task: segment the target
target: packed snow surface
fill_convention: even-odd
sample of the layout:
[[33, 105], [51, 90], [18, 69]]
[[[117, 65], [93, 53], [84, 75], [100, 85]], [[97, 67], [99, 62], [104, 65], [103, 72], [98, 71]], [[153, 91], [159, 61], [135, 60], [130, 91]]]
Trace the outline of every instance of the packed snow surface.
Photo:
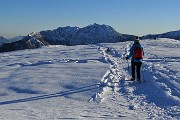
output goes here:
[[[67, 46], [62, 46], [60, 45], [43, 47], [39, 49], [2, 53], [0, 55], [0, 120], [30, 120], [71, 119], [87, 119], [91, 120], [104, 119], [122, 119], [126, 120], [130, 119], [134, 120], [153, 119], [161, 119], [176, 120], [180, 119], [180, 53], [180, 41], [169, 39], [160, 39], [158, 40], [144, 40], [141, 42], [145, 50], [145, 56], [142, 68], [142, 83], [128, 81], [131, 77], [130, 61], [126, 61], [124, 58], [128, 53], [132, 42], [111, 43], [91, 45]], [[111, 48], [109, 52], [107, 52], [107, 48]]]

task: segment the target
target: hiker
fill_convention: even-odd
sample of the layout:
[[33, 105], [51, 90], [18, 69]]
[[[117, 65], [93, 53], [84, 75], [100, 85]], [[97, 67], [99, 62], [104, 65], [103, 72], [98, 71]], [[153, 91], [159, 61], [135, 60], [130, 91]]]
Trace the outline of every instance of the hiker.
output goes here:
[[109, 53], [110, 52], [110, 48], [107, 48], [107, 52]]
[[[130, 49], [130, 53], [129, 54], [126, 58], [126, 60], [127, 60], [132, 57], [131, 63], [132, 71], [132, 76], [131, 80], [134, 81], [135, 79], [135, 70], [137, 74], [137, 80], [140, 84], [141, 80], [141, 76], [140, 72], [143, 58], [144, 54], [144, 51], [142, 46], [141, 46], [139, 37], [136, 37], [134, 41], [134, 43]], [[136, 71], [135, 69], [136, 67]]]

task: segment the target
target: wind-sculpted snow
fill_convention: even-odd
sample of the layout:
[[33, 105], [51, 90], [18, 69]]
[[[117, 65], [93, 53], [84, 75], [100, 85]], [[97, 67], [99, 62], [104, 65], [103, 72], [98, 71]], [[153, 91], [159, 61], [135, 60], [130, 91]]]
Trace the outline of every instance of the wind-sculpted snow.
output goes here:
[[[28, 50], [4, 53], [0, 54], [0, 82], [1, 80], [0, 89], [0, 119], [16, 120], [25, 119], [31, 120], [32, 119], [38, 120], [45, 119], [85, 119], [89, 120], [106, 119], [121, 119], [125, 120], [144, 119], [159, 119], [180, 120], [180, 79], [179, 48], [180, 42], [175, 40], [167, 39], [162, 39], [158, 40], [146, 40], [141, 42], [145, 49], [145, 56], [142, 68], [142, 80], [145, 81], [140, 84], [137, 82], [129, 82], [131, 69], [130, 62], [124, 59], [129, 52], [132, 42], [114, 43], [104, 43], [93, 45], [67, 46], [60, 46], [60, 45], [44, 47], [36, 50]], [[110, 51], [106, 50], [110, 47]]]

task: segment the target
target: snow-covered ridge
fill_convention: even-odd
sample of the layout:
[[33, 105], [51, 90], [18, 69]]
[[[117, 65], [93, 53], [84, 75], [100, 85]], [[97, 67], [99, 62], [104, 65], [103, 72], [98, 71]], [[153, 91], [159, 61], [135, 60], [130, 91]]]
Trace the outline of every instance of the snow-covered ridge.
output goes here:
[[111, 26], [105, 25], [92, 24], [94, 25], [90, 25], [86, 27], [79, 29], [79, 31], [75, 33], [72, 37], [72, 39], [70, 39], [70, 45], [84, 44], [88, 44], [105, 43], [112, 43], [119, 42], [123, 41], [123, 35], [114, 30]]
[[41, 38], [45, 38], [50, 44], [55, 44], [72, 45], [84, 45], [88, 44], [105, 43], [109, 43], [120, 42], [124, 40], [124, 37], [125, 35], [119, 33], [110, 26], [106, 25], [101, 25], [94, 23], [95, 24], [91, 25], [81, 28], [77, 27], [69, 27], [71, 26], [64, 27], [60, 27], [54, 30], [42, 31], [38, 33], [32, 35], [35, 37], [39, 34], [41, 35], [38, 35], [43, 37]]
[[[12, 51], [17, 50], [27, 49], [38, 48], [42, 46], [51, 45], [76, 45], [96, 44], [97, 43], [111, 43], [133, 40], [135, 36], [131, 35], [129, 35], [121, 34], [114, 29], [110, 26], [106, 25], [100, 25], [95, 23], [93, 24], [82, 28], [76, 27], [69, 27], [71, 26], [64, 27], [60, 27], [56, 29], [52, 30], [43, 31], [37, 32], [33, 32], [19, 41], [11, 43], [12, 44], [6, 44], [1, 47], [0, 48], [0, 52]], [[25, 44], [25, 46], [23, 47], [17, 47], [22, 45], [18, 45], [21, 44]], [[36, 45], [34, 45], [38, 43], [40, 44]]]
[[152, 35], [154, 34], [150, 34], [142, 37], [144, 38], [142, 39], [148, 39], [161, 38], [168, 38], [180, 40], [180, 30], [176, 31], [173, 31], [160, 34], [156, 34]]

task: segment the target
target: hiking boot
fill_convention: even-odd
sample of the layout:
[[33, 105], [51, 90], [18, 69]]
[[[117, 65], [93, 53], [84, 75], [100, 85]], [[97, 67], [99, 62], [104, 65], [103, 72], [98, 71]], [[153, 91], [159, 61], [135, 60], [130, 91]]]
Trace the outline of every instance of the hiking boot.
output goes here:
[[131, 81], [135, 81], [135, 78], [131, 78]]

